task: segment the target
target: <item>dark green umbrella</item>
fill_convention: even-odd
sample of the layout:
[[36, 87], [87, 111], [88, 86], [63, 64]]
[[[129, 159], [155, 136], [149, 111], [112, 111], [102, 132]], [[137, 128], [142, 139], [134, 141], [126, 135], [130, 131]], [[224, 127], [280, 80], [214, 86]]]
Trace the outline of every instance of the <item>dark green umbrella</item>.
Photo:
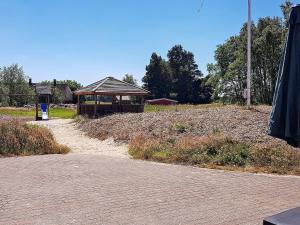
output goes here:
[[279, 73], [274, 95], [273, 104], [269, 125], [269, 133], [270, 135], [287, 141], [287, 143], [295, 147], [300, 147], [300, 5], [297, 5], [292, 8], [289, 21], [289, 29], [286, 43], [282, 60], [280, 67]]

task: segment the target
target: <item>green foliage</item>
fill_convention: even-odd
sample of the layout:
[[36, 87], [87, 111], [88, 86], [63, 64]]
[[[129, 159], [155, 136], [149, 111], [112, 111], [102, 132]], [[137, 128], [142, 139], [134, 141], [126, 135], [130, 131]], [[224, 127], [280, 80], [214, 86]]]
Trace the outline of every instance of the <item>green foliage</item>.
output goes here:
[[33, 102], [33, 100], [32, 96], [29, 96], [34, 94], [34, 92], [30, 87], [27, 81], [28, 77], [25, 74], [22, 68], [16, 64], [6, 67], [5, 66], [1, 69], [0, 70], [0, 94], [9, 94], [6, 96], [1, 96], [0, 99], [0, 105], [18, 106], [22, 106], [29, 103]]
[[129, 149], [129, 153], [135, 158], [144, 159], [148, 159], [171, 162], [176, 162], [194, 164], [202, 165], [209, 164], [213, 164], [223, 166], [244, 166], [249, 162], [250, 156], [250, 148], [248, 145], [236, 142], [229, 138], [221, 134], [214, 135], [199, 137], [185, 137], [175, 141], [153, 140], [142, 135], [135, 138], [130, 142]]
[[188, 130], [189, 126], [178, 122], [177, 122], [175, 123], [174, 123], [172, 127], [173, 129], [174, 130], [178, 132], [179, 133], [184, 133]]
[[218, 103], [215, 103], [211, 104], [201, 104], [197, 105], [187, 104], [169, 105], [145, 105], [144, 111], [146, 112], [150, 112], [167, 111], [175, 111], [193, 109], [199, 109], [214, 108], [221, 107], [225, 106], [225, 105]]
[[291, 9], [293, 5], [293, 2], [289, 0], [287, 0], [280, 6], [284, 16], [284, 23], [286, 27], [288, 27], [288, 23]]
[[300, 166], [300, 153], [291, 148], [292, 147], [287, 147], [283, 145], [277, 145], [271, 144], [273, 145], [261, 146], [257, 146], [251, 149], [251, 156], [252, 162], [256, 167], [260, 167], [265, 168], [272, 171], [273, 172], [277, 173], [281, 173], [283, 174], [296, 169]]
[[[286, 32], [286, 28], [282, 20], [277, 17], [266, 17], [258, 19], [257, 24], [252, 24], [252, 44], [252, 97], [253, 103], [264, 104], [271, 104], [276, 82], [282, 53], [282, 49], [284, 45]], [[213, 87], [214, 90], [213, 97], [215, 101], [220, 99], [224, 102], [235, 103], [245, 103], [244, 94], [244, 90], [246, 87], [247, 63], [247, 24], [244, 24], [239, 35], [230, 37], [226, 42], [218, 46], [215, 52], [215, 56], [216, 64], [210, 64], [206, 67], [209, 73], [207, 83]], [[288, 16], [292, 3], [288, 1], [281, 6], [285, 17], [285, 22], [287, 22]]]
[[52, 88], [52, 91], [51, 102], [55, 104], [59, 104], [64, 102], [64, 97], [61, 92], [57, 87], [53, 87], [55, 88]]
[[137, 80], [132, 76], [134, 75], [129, 74], [125, 74], [123, 80], [125, 82], [135, 85], [137, 85]]
[[54, 118], [71, 119], [75, 117], [76, 115], [76, 110], [71, 108], [53, 108], [49, 110], [49, 116], [53, 118]]
[[154, 98], [158, 98], [174, 96], [180, 103], [209, 103], [212, 94], [212, 90], [209, 85], [206, 85], [201, 78], [203, 74], [198, 68], [198, 66], [195, 61], [193, 53], [190, 52], [183, 49], [182, 45], [176, 45], [168, 51], [168, 61], [163, 59], [155, 53], [152, 54], [149, 65], [146, 68], [146, 73], [142, 80], [146, 89], [150, 90]]
[[9, 95], [9, 90], [7, 86], [3, 84], [0, 83], [0, 107], [7, 106], [9, 106], [9, 98], [8, 93]]
[[84, 86], [80, 83], [74, 80], [62, 80], [57, 82], [60, 84], [67, 84], [71, 90], [71, 91], [75, 91], [83, 87]]
[[171, 74], [168, 62], [164, 60], [159, 56], [155, 53], [153, 53], [151, 57], [149, 65], [146, 66], [146, 73], [142, 80], [144, 83], [144, 88], [150, 91], [153, 97], [156, 98], [168, 97], [170, 96], [171, 88]]
[[[1, 107], [0, 110], [0, 115], [4, 115], [20, 117], [34, 117], [35, 115], [35, 109], [16, 108], [8, 107]], [[66, 119], [74, 118], [76, 114], [76, 110], [75, 109], [67, 108], [50, 108], [49, 112], [49, 116], [52, 117], [54, 117]]]
[[264, 146], [251, 146], [241, 142], [235, 141], [231, 138], [221, 133], [216, 133], [211, 135], [196, 137], [183, 137], [176, 140], [163, 139], [159, 139], [143, 135], [139, 135], [133, 138], [129, 144], [129, 154], [136, 159], [142, 159], [173, 163], [196, 165], [203, 167], [238, 169], [248, 170], [254, 172], [264, 172], [284, 174], [299, 174], [300, 168], [300, 152], [285, 145], [276, 144]]
[[[71, 91], [75, 91], [83, 87], [83, 85], [78, 82], [74, 80], [57, 80], [56, 83], [59, 84], [67, 84], [71, 90]], [[53, 85], [53, 81], [47, 80], [43, 80], [45, 81], [41, 81], [41, 84], [46, 84]]]
[[[56, 83], [59, 84], [64, 84], [68, 85], [72, 92], [73, 92], [83, 87], [80, 83], [74, 80], [57, 80]], [[64, 97], [59, 88], [53, 88], [51, 99], [51, 102], [56, 104], [63, 103], [64, 99]], [[53, 85], [53, 81], [45, 80], [40, 82], [42, 83], [41, 84]], [[76, 103], [77, 101], [77, 97], [75, 96], [73, 96], [73, 103]], [[84, 96], [80, 96], [83, 98], [84, 98]]]
[[214, 161], [217, 165], [226, 166], [226, 165], [237, 166], [244, 166], [247, 164], [250, 157], [250, 149], [248, 145], [240, 143], [228, 143], [230, 144], [226, 144], [220, 148], [218, 153]]
[[203, 75], [201, 71], [198, 68], [198, 66], [195, 61], [193, 53], [190, 52], [183, 49], [182, 45], [176, 45], [168, 51], [168, 55], [169, 63], [171, 69], [173, 81], [173, 90], [177, 96], [177, 100], [182, 103], [190, 102], [190, 103], [194, 102], [195, 93], [199, 92], [201, 88], [201, 83], [200, 79]]

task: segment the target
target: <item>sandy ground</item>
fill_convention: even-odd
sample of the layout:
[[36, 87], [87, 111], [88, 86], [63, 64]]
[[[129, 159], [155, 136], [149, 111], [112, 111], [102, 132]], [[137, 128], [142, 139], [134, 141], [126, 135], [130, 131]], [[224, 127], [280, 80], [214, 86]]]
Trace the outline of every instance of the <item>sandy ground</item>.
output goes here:
[[47, 121], [33, 121], [29, 123], [35, 124], [49, 128], [53, 133], [55, 138], [58, 143], [65, 145], [71, 148], [72, 153], [87, 154], [98, 154], [107, 156], [111, 156], [125, 158], [129, 158], [127, 145], [123, 144], [118, 144], [114, 142], [111, 138], [103, 141], [93, 138], [86, 136], [83, 132], [76, 128], [76, 124], [70, 119], [54, 119]]

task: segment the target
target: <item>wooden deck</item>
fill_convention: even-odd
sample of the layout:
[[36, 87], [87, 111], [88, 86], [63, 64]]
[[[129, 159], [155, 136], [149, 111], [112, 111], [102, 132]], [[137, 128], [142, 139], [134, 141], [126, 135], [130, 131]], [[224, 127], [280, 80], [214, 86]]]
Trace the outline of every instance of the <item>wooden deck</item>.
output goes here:
[[139, 113], [144, 112], [144, 105], [142, 104], [106, 104], [108, 105], [102, 104], [80, 104], [78, 107], [78, 115], [86, 115], [91, 118], [105, 115], [115, 113]]

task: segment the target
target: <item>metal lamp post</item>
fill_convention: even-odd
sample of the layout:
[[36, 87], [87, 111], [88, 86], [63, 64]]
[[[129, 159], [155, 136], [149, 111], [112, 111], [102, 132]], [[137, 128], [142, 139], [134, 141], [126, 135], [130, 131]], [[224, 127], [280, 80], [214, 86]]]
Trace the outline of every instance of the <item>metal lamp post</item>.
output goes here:
[[247, 53], [247, 108], [249, 109], [251, 106], [251, 27], [252, 23], [251, 18], [251, 0], [248, 0], [248, 36]]

